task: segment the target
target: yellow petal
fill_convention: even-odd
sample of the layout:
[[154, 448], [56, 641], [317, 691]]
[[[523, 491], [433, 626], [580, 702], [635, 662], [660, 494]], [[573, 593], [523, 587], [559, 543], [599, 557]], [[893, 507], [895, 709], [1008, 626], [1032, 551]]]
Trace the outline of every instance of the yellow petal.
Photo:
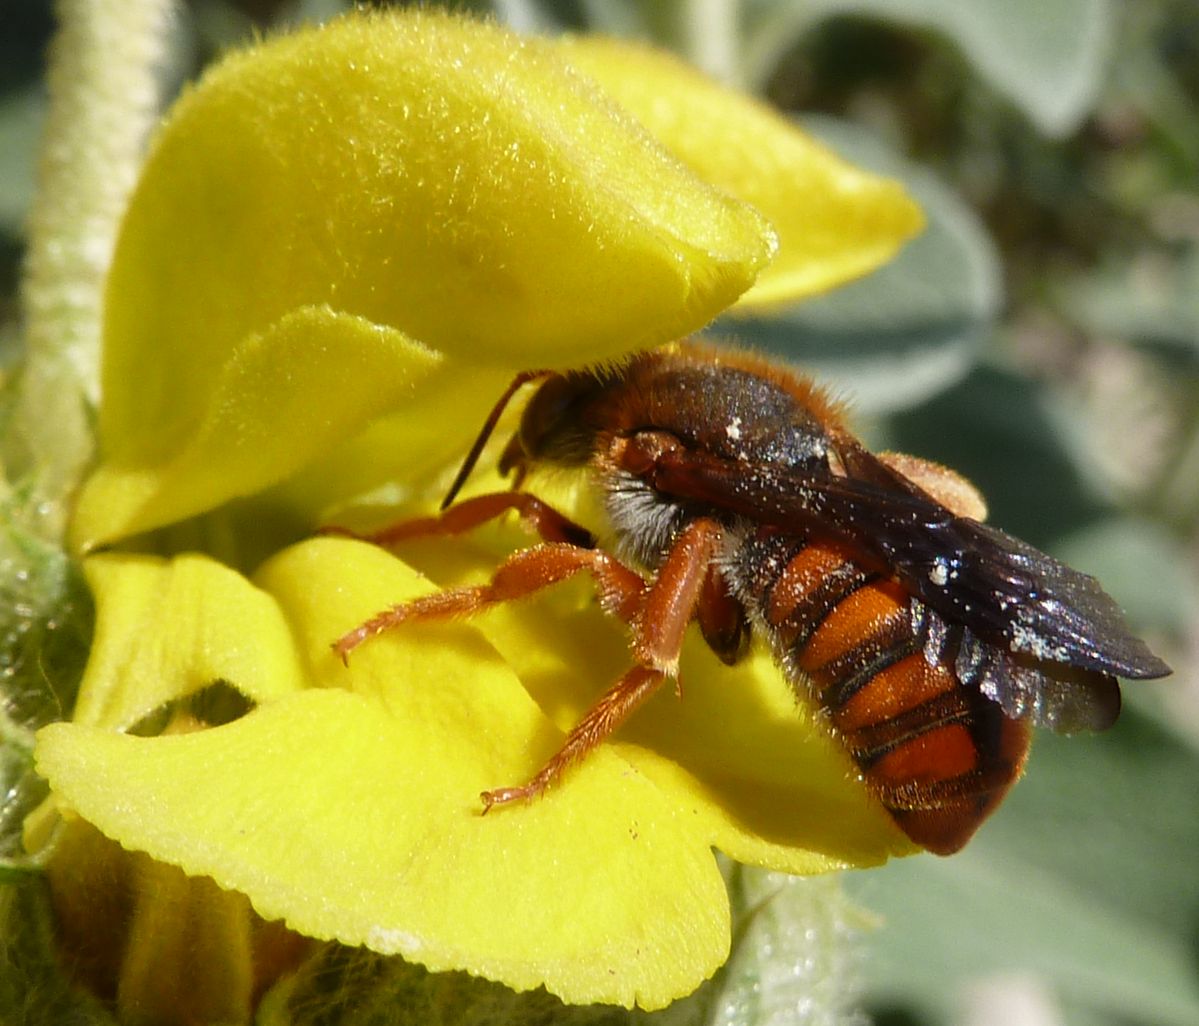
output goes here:
[[328, 524], [332, 513], [344, 507], [348, 500], [382, 489], [392, 501], [433, 488], [440, 495], [448, 482], [446, 474], [460, 463], [482, 425], [485, 414], [512, 380], [512, 371], [476, 366], [469, 361], [447, 357], [396, 410], [375, 418], [365, 430], [343, 444], [322, 455], [261, 497], [264, 504], [289, 511], [306, 525]]
[[37, 764], [60, 799], [119, 842], [245, 893], [263, 917], [284, 919], [299, 932], [399, 954], [436, 970], [463, 968], [523, 990], [541, 985], [568, 1000], [659, 1007], [694, 988], [725, 959], [728, 942], [728, 902], [711, 853], [683, 811], [609, 749], [599, 751], [577, 768], [566, 785], [529, 805], [480, 814], [479, 791], [521, 780], [530, 762], [552, 753], [562, 739], [507, 669], [467, 625], [392, 632], [355, 652], [348, 671], [328, 652], [329, 641], [373, 610], [429, 587], [390, 556], [358, 543], [325, 538], [298, 546], [271, 561], [258, 578], [278, 595], [314, 660], [314, 673], [332, 684], [335, 674], [352, 687], [309, 690], [261, 706], [234, 723], [196, 733], [145, 739], [69, 724], [49, 726], [38, 737]]
[[304, 674], [291, 633], [275, 601], [236, 572], [204, 556], [186, 555], [170, 560], [147, 556], [112, 554], [90, 557], [83, 566], [96, 602], [97, 617], [93, 646], [74, 712], [76, 722], [123, 730], [170, 701], [187, 696], [217, 681], [227, 682], [255, 702], [266, 701], [305, 687]]
[[681, 667], [683, 695], [673, 708], [663, 703], [650, 708], [626, 732], [628, 741], [653, 754], [653, 765], [627, 754], [627, 759], [661, 785], [703, 797], [695, 803], [712, 844], [739, 862], [801, 874], [879, 864], [890, 857], [917, 851], [865, 787], [848, 753], [808, 704], [798, 699], [763, 644], [735, 668], [723, 665], [694, 631], [685, 646]]
[[398, 329], [439, 351], [505, 367], [579, 363], [667, 340], [704, 325], [748, 287], [773, 250], [773, 234], [757, 212], [707, 185], [670, 157], [594, 85], [571, 70], [549, 43], [516, 35], [490, 23], [412, 10], [349, 15], [326, 26], [275, 39], [224, 60], [177, 104], [155, 144], [124, 221], [108, 285], [101, 435], [107, 456], [127, 465], [178, 450], [209, 409], [221, 373], [241, 340], [263, 333], [296, 307], [327, 307]]
[[[681, 698], [667, 685], [619, 733], [621, 755], [660, 785], [671, 803], [688, 810], [709, 843], [740, 861], [799, 874], [875, 864], [913, 849], [878, 802], [869, 795], [850, 758], [806, 704], [799, 700], [763, 647], [733, 668], [719, 662], [693, 628], [681, 658]], [[589, 581], [571, 599], [548, 595], [545, 600], [506, 607], [480, 621], [480, 629], [512, 666], [533, 696], [562, 730], [568, 730], [631, 663], [626, 635], [609, 623], [601, 623]]]
[[[275, 484], [360, 431], [375, 418], [411, 397], [417, 384], [438, 365], [441, 358], [397, 331], [321, 307], [304, 307], [292, 311], [258, 335], [247, 336], [221, 355], [225, 365], [210, 369], [215, 375], [210, 391], [199, 397], [191, 380], [179, 379], [171, 391], [181, 412], [200, 398], [204, 403], [186, 416], [197, 418], [175, 450], [161, 448], [166, 437], [152, 432], [137, 440], [142, 456], [112, 454], [86, 483], [77, 504], [71, 529], [73, 545], [82, 550], [173, 522]], [[141, 373], [132, 370], [125, 387], [142, 388]]]
[[707, 180], [756, 207], [771, 221], [779, 237], [779, 254], [737, 306], [744, 311], [818, 293], [865, 274], [884, 263], [925, 224], [920, 209], [899, 183], [861, 170], [849, 164], [770, 108], [744, 95], [719, 86], [670, 55], [646, 47], [598, 37], [577, 37], [562, 41], [563, 52], [574, 65], [597, 80], [675, 154]]
[[[870, 796], [849, 755], [787, 682], [763, 645], [734, 668], [719, 662], [693, 627], [681, 660], [681, 698], [667, 685], [617, 734], [615, 749], [660, 786], [671, 804], [685, 810], [707, 841], [739, 861], [800, 874], [871, 865], [915, 850], [877, 801]], [[552, 589], [537, 598], [502, 606], [477, 620], [478, 628], [515, 671], [530, 694], [564, 733], [631, 664], [627, 631], [598, 610], [593, 583], [587, 577]], [[437, 540], [403, 547], [403, 555], [441, 585], [476, 583], [490, 576], [507, 546], [529, 544], [529, 537], [515, 524], [474, 533], [469, 540]], [[592, 523], [586, 507], [594, 498], [592, 490], [559, 482], [538, 484], [538, 492], [581, 523]], [[539, 767], [531, 758], [523, 771], [527, 778]], [[481, 474], [481, 487], [496, 479]], [[310, 591], [305, 600], [320, 601]]]

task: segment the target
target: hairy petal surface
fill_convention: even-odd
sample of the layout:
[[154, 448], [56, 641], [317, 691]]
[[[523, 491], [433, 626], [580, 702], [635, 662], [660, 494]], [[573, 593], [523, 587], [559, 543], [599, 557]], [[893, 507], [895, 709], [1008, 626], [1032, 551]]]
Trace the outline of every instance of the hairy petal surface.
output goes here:
[[[244, 337], [226, 353], [195, 425], [177, 450], [144, 462], [115, 458], [103, 462], [82, 489], [72, 526], [72, 543], [84, 550], [203, 512], [231, 499], [253, 494], [273, 485], [364, 429], [375, 418], [410, 400], [419, 383], [437, 367], [441, 357], [396, 330], [322, 307], [304, 307], [289, 312], [260, 333]], [[190, 384], [179, 383], [179, 406], [187, 404]]]
[[595, 77], [660, 140], [698, 174], [760, 210], [778, 231], [779, 253], [735, 308], [748, 311], [822, 292], [865, 274], [891, 259], [900, 247], [924, 227], [924, 215], [899, 182], [859, 170], [762, 102], [716, 84], [673, 56], [651, 48], [600, 37], [574, 37], [562, 43], [573, 66]]
[[[194, 929], [156, 901], [176, 888], [203, 911], [210, 884], [245, 896], [259, 915], [310, 936], [397, 954], [435, 970], [464, 969], [523, 990], [542, 986], [569, 1001], [662, 1007], [712, 975], [729, 953], [729, 905], [712, 847], [745, 861], [801, 873], [872, 863], [910, 847], [865, 792], [845, 757], [761, 652], [730, 672], [692, 638], [683, 654], [681, 703], [668, 687], [540, 800], [481, 815], [480, 791], [526, 782], [629, 661], [628, 639], [599, 610], [587, 579], [469, 624], [409, 625], [365, 643], [344, 667], [329, 644], [379, 610], [437, 587], [486, 577], [514, 543], [507, 523], [393, 556], [363, 543], [328, 537], [278, 549], [356, 502], [414, 502], [450, 471], [513, 371], [592, 364], [687, 335], [739, 300], [750, 307], [819, 291], [876, 266], [920, 226], [919, 214], [897, 185], [854, 170], [755, 103], [733, 96], [665, 56], [615, 43], [524, 39], [496, 26], [429, 10], [356, 14], [248, 49], [221, 62], [175, 106], [154, 144], [122, 228], [106, 297], [100, 465], [78, 499], [71, 542], [84, 551], [220, 511], [177, 530], [222, 532], [234, 565], [276, 552], [251, 580], [205, 556], [95, 555], [86, 564], [98, 608], [96, 641], [73, 721], [40, 731], [35, 759], [54, 790], [40, 818], [75, 814], [75, 842], [94, 827], [150, 865], [136, 917], [117, 909], [138, 939], [122, 969], [135, 993], [184, 979], [174, 944], [160, 961], [154, 941], [164, 920], [212, 942], [244, 969], [250, 913], [235, 901]], [[245, 696], [215, 727], [181, 701], [220, 681]], [[145, 734], [168, 709], [175, 715], [161, 736]]]
[[[335, 330], [341, 315], [394, 330], [444, 355], [504, 370], [594, 361], [681, 336], [704, 325], [748, 287], [774, 251], [774, 234], [756, 210], [704, 182], [670, 155], [589, 79], [574, 72], [551, 44], [443, 13], [406, 11], [348, 17], [235, 54], [212, 69], [175, 107], [155, 142], [123, 224], [108, 285], [100, 430], [104, 460], [126, 475], [179, 473], [174, 462], [198, 463], [225, 388], [250, 350], [282, 336], [287, 372], [337, 367], [338, 332], [296, 330], [297, 311], [325, 311]], [[77, 532], [85, 543], [125, 535], [191, 511], [196, 502], [162, 502], [163, 511]], [[260, 473], [233, 476], [240, 489], [271, 483]], [[302, 426], [275, 418], [285, 435]], [[87, 496], [81, 517], [95, 516]], [[369, 370], [355, 375], [374, 386]]]

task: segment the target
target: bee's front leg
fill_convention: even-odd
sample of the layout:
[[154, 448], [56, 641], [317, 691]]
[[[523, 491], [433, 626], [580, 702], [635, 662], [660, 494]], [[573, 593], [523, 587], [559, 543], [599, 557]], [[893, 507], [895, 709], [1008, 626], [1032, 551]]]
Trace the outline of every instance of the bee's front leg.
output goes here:
[[338, 527], [325, 527], [321, 533], [350, 537], [385, 547], [407, 540], [438, 535], [453, 536], [465, 534], [513, 509], [543, 541], [569, 544], [580, 548], [593, 549], [596, 541], [589, 531], [531, 493], [507, 491], [479, 495], [454, 504], [435, 516], [414, 518], [400, 521], [374, 532], [360, 533]]

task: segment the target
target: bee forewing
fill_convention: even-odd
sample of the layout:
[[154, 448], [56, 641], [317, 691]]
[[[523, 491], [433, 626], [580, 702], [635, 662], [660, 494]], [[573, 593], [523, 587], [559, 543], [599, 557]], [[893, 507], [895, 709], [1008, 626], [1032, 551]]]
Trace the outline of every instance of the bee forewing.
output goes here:
[[659, 469], [658, 488], [680, 497], [703, 500], [762, 523], [844, 541], [854, 546], [866, 562], [893, 575], [933, 610], [998, 645], [1040, 660], [1072, 666], [1097, 673], [1141, 679], [1163, 676], [1172, 671], [1129, 628], [1118, 605], [1095, 580], [999, 530], [952, 513], [921, 492], [893, 489], [877, 481], [834, 476], [822, 471], [738, 463], [691, 452], [674, 467], [669, 457]]

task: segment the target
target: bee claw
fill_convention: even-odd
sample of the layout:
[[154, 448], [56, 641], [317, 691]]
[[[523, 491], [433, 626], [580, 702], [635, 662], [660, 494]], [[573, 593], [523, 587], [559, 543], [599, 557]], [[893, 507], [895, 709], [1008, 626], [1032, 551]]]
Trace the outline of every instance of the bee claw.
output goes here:
[[360, 640], [354, 636], [355, 632], [350, 635], [343, 636], [331, 644], [332, 651], [338, 656], [344, 667], [348, 668], [350, 652], [356, 647]]
[[482, 815], [486, 815], [495, 805], [502, 805], [517, 801], [530, 799], [535, 795], [536, 789], [529, 785], [523, 786], [507, 787], [481, 792], [480, 797], [483, 803]]

